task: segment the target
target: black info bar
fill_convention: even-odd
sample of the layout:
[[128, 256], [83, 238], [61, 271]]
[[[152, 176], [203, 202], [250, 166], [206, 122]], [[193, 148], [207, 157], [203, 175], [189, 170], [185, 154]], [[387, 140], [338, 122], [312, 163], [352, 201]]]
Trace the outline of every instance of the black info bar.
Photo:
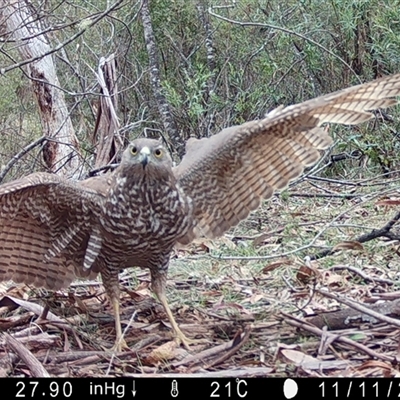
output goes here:
[[0, 378], [0, 384], [1, 390], [0, 397], [10, 399], [82, 399], [86, 400], [97, 399], [144, 399], [149, 400], [153, 398], [190, 400], [201, 399], [269, 399], [277, 400], [282, 399], [394, 399], [400, 397], [400, 379], [366, 378], [270, 378], [170, 378], [167, 374], [165, 378], [152, 378], [148, 377], [130, 378]]

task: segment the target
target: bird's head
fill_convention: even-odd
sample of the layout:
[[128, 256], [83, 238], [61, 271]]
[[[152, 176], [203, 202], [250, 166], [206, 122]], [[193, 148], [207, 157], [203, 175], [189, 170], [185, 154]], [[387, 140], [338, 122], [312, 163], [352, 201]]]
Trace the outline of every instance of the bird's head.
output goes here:
[[135, 174], [140, 174], [142, 173], [148, 177], [158, 179], [172, 175], [172, 160], [169, 154], [164, 147], [159, 141], [152, 139], [144, 139], [137, 139], [130, 143], [122, 155], [121, 166], [130, 170]]

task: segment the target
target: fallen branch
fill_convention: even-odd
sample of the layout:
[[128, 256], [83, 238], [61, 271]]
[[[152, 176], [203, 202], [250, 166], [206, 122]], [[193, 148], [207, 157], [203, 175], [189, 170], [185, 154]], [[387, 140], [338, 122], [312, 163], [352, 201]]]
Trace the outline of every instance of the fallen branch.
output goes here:
[[190, 364], [192, 365], [196, 364], [203, 360], [211, 357], [217, 354], [228, 350], [229, 355], [231, 350], [235, 349], [234, 353], [241, 347], [246, 336], [246, 335], [250, 333], [246, 331], [240, 335], [240, 340], [239, 345], [235, 345], [237, 341], [235, 338], [228, 342], [203, 351], [197, 354], [188, 356], [181, 360], [170, 365], [176, 367]]
[[[112, 354], [109, 350], [107, 351], [72, 351], [63, 353], [51, 354], [52, 353], [38, 357], [38, 360], [48, 363], [57, 364], [61, 364], [65, 362], [73, 363], [91, 357], [98, 357], [103, 360], [109, 360]], [[124, 351], [122, 352], [118, 352], [117, 355], [118, 359], [122, 359], [127, 358], [132, 359], [132, 352], [128, 351]]]
[[375, 283], [377, 282], [392, 285], [394, 284], [394, 281], [390, 279], [376, 277], [376, 278], [371, 277], [365, 273], [365, 272], [358, 268], [352, 266], [346, 265], [335, 265], [328, 269], [332, 271], [337, 270], [348, 270], [358, 275], [362, 278], [365, 280], [363, 281]]
[[318, 328], [314, 326], [303, 320], [297, 318], [287, 313], [281, 312], [280, 314], [285, 317], [285, 322], [292, 326], [305, 330], [313, 334], [321, 337], [330, 334], [337, 336], [334, 340], [348, 345], [356, 348], [360, 351], [372, 357], [393, 363], [397, 362], [394, 357], [390, 357], [383, 354], [378, 353], [370, 349], [366, 346], [360, 343], [354, 341], [346, 337], [331, 333]]
[[362, 197], [362, 194], [340, 194], [320, 193], [309, 193], [293, 192], [289, 192], [289, 196], [292, 197], [313, 198], [336, 198], [349, 199], [358, 198]]
[[[321, 313], [315, 316], [306, 317], [307, 321], [320, 328], [326, 326], [331, 330], [347, 329], [353, 327], [357, 327], [361, 323], [366, 323], [374, 324], [379, 323], [377, 319], [363, 312], [351, 308], [347, 308], [342, 310], [326, 312]], [[369, 306], [369, 309], [382, 315], [400, 316], [400, 300], [396, 300], [383, 303], [376, 304]]]
[[239, 369], [235, 369], [220, 371], [211, 372], [187, 373], [175, 373], [149, 374], [145, 374], [137, 373], [133, 374], [125, 373], [123, 377], [136, 378], [201, 378], [224, 378], [233, 377], [237, 378], [250, 377], [264, 377], [273, 372], [273, 368], [263, 367], [253, 367], [251, 368]]
[[14, 351], [25, 363], [31, 372], [33, 377], [50, 377], [50, 375], [40, 362], [37, 359], [28, 349], [17, 340], [10, 335], [4, 332], [6, 343], [10, 349]]
[[249, 340], [251, 331], [251, 327], [247, 326], [245, 329], [244, 334], [238, 334], [236, 338], [233, 339], [233, 345], [231, 349], [230, 349], [224, 354], [220, 357], [212, 361], [205, 366], [204, 365], [204, 369], [208, 369], [223, 362], [228, 359], [234, 354]]
[[[378, 229], [374, 229], [368, 233], [362, 235], [353, 240], [360, 243], [364, 243], [370, 241], [379, 237], [385, 237], [392, 240], [400, 240], [400, 236], [390, 231], [393, 227], [400, 219], [400, 211], [398, 211], [393, 218], [388, 221], [382, 228]], [[322, 251], [310, 257], [311, 260], [319, 259], [334, 253], [333, 247]]]
[[[325, 290], [316, 289], [315, 291], [320, 294], [324, 296], [335, 300], [350, 307], [374, 318], [378, 320], [395, 326], [400, 329], [400, 320], [396, 318], [392, 318], [384, 315], [380, 312], [375, 311], [368, 307], [362, 305], [356, 302], [346, 298], [343, 296], [335, 295]], [[395, 300], [397, 301], [391, 302], [396, 305], [396, 306], [400, 304], [400, 300]], [[386, 306], [384, 304], [380, 306]]]

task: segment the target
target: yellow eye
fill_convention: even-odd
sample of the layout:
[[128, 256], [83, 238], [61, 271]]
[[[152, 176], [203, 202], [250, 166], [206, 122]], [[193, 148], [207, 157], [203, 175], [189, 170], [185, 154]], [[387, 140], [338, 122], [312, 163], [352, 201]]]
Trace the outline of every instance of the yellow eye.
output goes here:
[[161, 149], [156, 149], [154, 152], [155, 156], [159, 158], [160, 157], [161, 157], [163, 153]]
[[138, 150], [136, 146], [133, 146], [131, 149], [131, 151], [132, 155], [136, 155], [138, 152]]

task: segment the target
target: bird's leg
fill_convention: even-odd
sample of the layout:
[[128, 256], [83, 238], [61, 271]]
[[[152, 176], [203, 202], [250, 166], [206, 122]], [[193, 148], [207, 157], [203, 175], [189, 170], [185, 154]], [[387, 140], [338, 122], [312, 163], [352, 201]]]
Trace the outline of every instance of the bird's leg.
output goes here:
[[152, 288], [159, 300], [163, 306], [173, 330], [175, 338], [179, 344], [183, 344], [186, 349], [190, 350], [189, 344], [196, 342], [186, 337], [177, 324], [168, 303], [165, 293], [165, 288], [167, 277], [167, 271], [155, 271], [151, 270], [152, 282]]
[[123, 337], [120, 319], [120, 303], [119, 305], [120, 295], [119, 284], [118, 271], [101, 272], [103, 284], [112, 306], [115, 322], [116, 338], [114, 346], [112, 347], [112, 351], [121, 351], [129, 348], [126, 343]]

